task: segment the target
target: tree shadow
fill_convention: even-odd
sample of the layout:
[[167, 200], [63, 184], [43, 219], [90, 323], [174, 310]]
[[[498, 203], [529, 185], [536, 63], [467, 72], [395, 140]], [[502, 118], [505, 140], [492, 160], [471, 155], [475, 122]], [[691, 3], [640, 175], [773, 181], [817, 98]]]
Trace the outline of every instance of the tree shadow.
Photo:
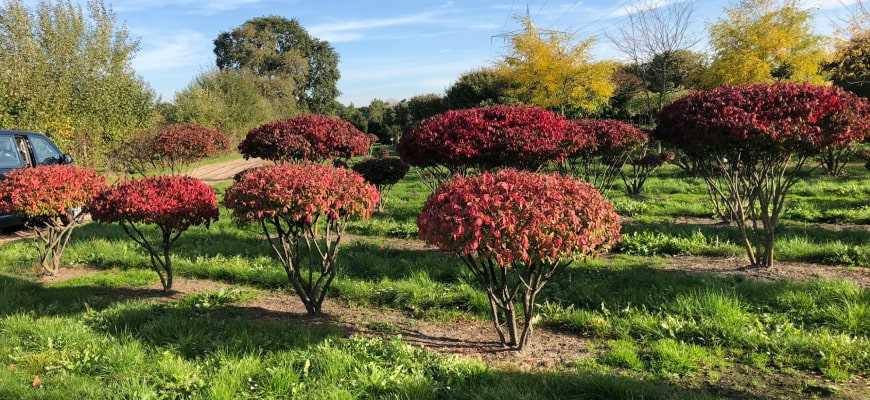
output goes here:
[[[721, 224], [683, 223], [632, 221], [624, 224], [623, 229], [624, 233], [639, 232], [652, 232], [683, 237], [688, 237], [699, 231], [707, 237], [720, 237], [735, 243], [739, 243], [740, 237], [739, 230], [734, 225]], [[870, 230], [852, 229], [834, 230], [810, 225], [789, 223], [791, 224], [781, 224], [777, 229], [777, 240], [785, 240], [795, 238], [805, 239], [812, 243], [821, 244], [836, 241], [851, 245], [865, 245], [870, 242]]]

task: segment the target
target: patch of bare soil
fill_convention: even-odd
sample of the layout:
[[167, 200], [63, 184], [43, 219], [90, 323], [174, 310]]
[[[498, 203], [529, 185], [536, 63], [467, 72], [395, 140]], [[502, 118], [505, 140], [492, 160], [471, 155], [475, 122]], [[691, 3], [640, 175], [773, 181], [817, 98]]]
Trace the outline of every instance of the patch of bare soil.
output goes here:
[[662, 269], [692, 273], [713, 273], [729, 275], [738, 275], [757, 279], [774, 280], [796, 280], [803, 281], [821, 279], [844, 279], [853, 281], [863, 288], [870, 288], [870, 269], [857, 267], [833, 266], [809, 263], [789, 262], [778, 261], [770, 268], [749, 267], [743, 258], [717, 258], [686, 256], [669, 257]]
[[63, 267], [59, 269], [59, 271], [53, 275], [41, 275], [38, 282], [45, 284], [49, 284], [62, 282], [100, 272], [100, 270], [89, 268], [78, 267], [74, 268]]
[[196, 168], [189, 172], [189, 175], [210, 184], [214, 184], [231, 179], [238, 173], [248, 169], [262, 166], [270, 164], [270, 162], [262, 159], [241, 159], [207, 165]]
[[[487, 322], [475, 320], [439, 321], [429, 321], [413, 319], [397, 311], [353, 306], [334, 300], [328, 300], [324, 305], [324, 318], [350, 332], [373, 336], [391, 336], [400, 335], [405, 342], [440, 352], [476, 358], [489, 362], [527, 369], [561, 366], [591, 354], [590, 342], [586, 339], [571, 335], [538, 328], [534, 333], [533, 343], [522, 353], [505, 350], [497, 341], [494, 330]], [[296, 318], [306, 318], [304, 306], [293, 294], [269, 293], [241, 306], [266, 317], [282, 316]]]

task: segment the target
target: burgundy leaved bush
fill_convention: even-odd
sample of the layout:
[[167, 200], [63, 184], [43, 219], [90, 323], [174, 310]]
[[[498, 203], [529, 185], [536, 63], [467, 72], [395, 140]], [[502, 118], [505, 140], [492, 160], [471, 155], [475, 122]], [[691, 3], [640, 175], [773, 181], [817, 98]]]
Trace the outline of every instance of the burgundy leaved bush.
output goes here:
[[566, 156], [566, 130], [569, 122], [555, 113], [539, 108], [520, 106], [494, 106], [482, 108], [450, 111], [425, 120], [415, 129], [405, 134], [399, 142], [398, 149], [403, 160], [413, 166], [424, 167], [442, 166], [452, 171], [474, 168], [486, 169], [498, 167], [510, 167], [534, 170], [551, 161], [560, 160]]
[[[382, 197], [391, 187], [403, 179], [408, 173], [410, 166], [397, 157], [385, 157], [381, 158], [373, 158], [361, 161], [353, 165], [353, 170], [358, 173], [368, 182], [376, 186]], [[378, 203], [378, 210], [383, 212], [383, 201]]]
[[[609, 250], [620, 238], [620, 220], [613, 207], [594, 187], [578, 180], [558, 175], [544, 175], [507, 169], [470, 177], [456, 177], [447, 182], [429, 197], [417, 221], [421, 239], [441, 249], [459, 254], [490, 295], [493, 317], [499, 337], [505, 345], [520, 349], [528, 342], [535, 306], [535, 296], [559, 268], [580, 257], [594, 256]], [[513, 305], [518, 293], [523, 293], [525, 327], [520, 335]], [[507, 279], [497, 278], [504, 274], [517, 275], [527, 284], [509, 283]]]
[[[171, 289], [173, 280], [171, 249], [180, 236], [192, 226], [207, 226], [218, 219], [219, 215], [216, 195], [213, 189], [203, 182], [194, 178], [180, 176], [147, 177], [139, 180], [123, 181], [102, 192], [91, 202], [90, 211], [95, 221], [103, 223], [119, 223], [130, 237], [139, 244], [150, 254], [153, 268], [158, 274], [165, 290]], [[149, 239], [140, 225], [156, 225], [159, 235], [157, 240]]]
[[655, 134], [660, 139], [683, 151], [704, 176], [712, 196], [727, 206], [730, 218], [738, 225], [750, 264], [757, 266], [771, 266], [773, 262], [775, 233], [789, 190], [799, 180], [808, 158], [833, 147], [842, 147], [864, 140], [870, 131], [870, 105], [867, 101], [836, 87], [789, 83], [724, 87], [694, 93], [662, 109]]
[[330, 286], [337, 273], [337, 253], [345, 226], [351, 220], [369, 218], [380, 198], [375, 187], [365, 182], [362, 176], [350, 170], [317, 164], [302, 163], [298, 164], [284, 164], [253, 169], [239, 176], [237, 181], [225, 192], [224, 203], [232, 212], [235, 219], [241, 223], [257, 223], [263, 230], [285, 271], [291, 284], [310, 314], [318, 314]]
[[285, 120], [268, 123], [250, 131], [244, 140], [239, 144], [239, 151], [247, 158], [261, 158], [279, 162], [296, 161], [319, 161], [340, 158], [346, 159], [367, 154], [369, 148], [374, 141], [374, 137], [360, 131], [349, 122], [336, 117], [317, 115], [304, 115]]
[[165, 166], [175, 172], [181, 167], [209, 157], [229, 149], [229, 138], [218, 130], [194, 124], [175, 124], [164, 127], [151, 139], [151, 150], [158, 161]]
[[[616, 120], [581, 119], [570, 122], [567, 132], [567, 157], [560, 166], [563, 173], [577, 176], [594, 186], [603, 193], [607, 193], [613, 188], [616, 176], [622, 176], [624, 180], [631, 180], [632, 185], [626, 184], [630, 194], [638, 194], [651, 170], [633, 170], [630, 178], [622, 173], [623, 167], [637, 158], [645, 157], [648, 153], [649, 135], [630, 124]], [[633, 179], [639, 176], [643, 179]]]
[[70, 165], [54, 165], [14, 170], [7, 175], [0, 182], [0, 215], [9, 214], [19, 215], [27, 219], [27, 224], [36, 232], [42, 243], [39, 249], [39, 263], [44, 273], [52, 275], [58, 271], [63, 253], [75, 226], [81, 221], [81, 217], [91, 199], [105, 187], [105, 179], [93, 170]]

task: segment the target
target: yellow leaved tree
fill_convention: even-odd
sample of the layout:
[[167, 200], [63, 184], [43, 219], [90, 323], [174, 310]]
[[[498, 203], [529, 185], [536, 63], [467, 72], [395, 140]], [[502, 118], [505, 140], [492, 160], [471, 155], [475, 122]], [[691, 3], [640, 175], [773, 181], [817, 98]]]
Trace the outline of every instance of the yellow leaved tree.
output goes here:
[[710, 87], [751, 83], [768, 83], [776, 81], [823, 83], [827, 80], [820, 69], [827, 57], [824, 46], [825, 38], [812, 33], [812, 13], [800, 7], [800, 0], [740, 0], [736, 6], [726, 10], [727, 16], [710, 27], [710, 39], [714, 52], [714, 58], [703, 81], [704, 85]]
[[543, 31], [537, 28], [529, 17], [521, 18], [522, 30], [511, 36], [509, 53], [500, 63], [497, 69], [510, 84], [509, 95], [520, 102], [554, 110], [563, 114], [588, 115], [598, 113], [606, 106], [615, 89], [612, 77], [616, 69], [616, 64], [609, 62], [593, 62], [590, 51], [594, 43], [593, 39], [584, 40], [574, 44], [574, 38], [569, 34], [561, 32]]

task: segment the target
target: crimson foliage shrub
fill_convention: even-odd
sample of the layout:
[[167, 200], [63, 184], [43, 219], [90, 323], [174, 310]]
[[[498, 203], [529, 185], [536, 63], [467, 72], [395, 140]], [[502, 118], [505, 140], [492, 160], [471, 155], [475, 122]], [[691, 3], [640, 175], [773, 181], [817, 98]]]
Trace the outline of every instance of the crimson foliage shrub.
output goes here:
[[355, 164], [352, 169], [362, 176], [368, 182], [376, 186], [382, 198], [382, 201], [378, 203], [378, 210], [383, 211], [383, 198], [385, 193], [394, 185], [403, 179], [407, 174], [409, 170], [409, 166], [398, 157], [386, 157], [378, 158], [368, 159]]
[[[131, 238], [148, 252], [152, 267], [158, 274], [165, 291], [171, 290], [173, 283], [173, 272], [171, 256], [172, 247], [182, 234], [193, 226], [208, 225], [218, 219], [219, 214], [215, 192], [208, 185], [194, 178], [177, 176], [153, 177], [121, 182], [104, 191], [93, 200], [90, 209], [94, 220], [104, 223], [118, 223]], [[157, 227], [158, 238], [149, 238], [149, 234], [143, 229], [143, 225], [153, 225]]]
[[490, 107], [451, 111], [431, 117], [403, 136], [397, 146], [402, 160], [409, 164], [421, 168], [433, 187], [455, 173], [463, 173], [469, 169], [485, 170], [498, 167], [511, 167], [519, 169], [536, 170], [551, 161], [561, 161], [567, 153], [566, 132], [568, 121], [554, 113], [543, 109], [523, 106], [495, 106]]
[[53, 275], [59, 270], [62, 256], [73, 230], [81, 221], [85, 208], [94, 196], [105, 187], [105, 179], [92, 170], [69, 165], [55, 165], [15, 170], [0, 181], [0, 214], [14, 214], [26, 218], [28, 226], [32, 228], [41, 241], [38, 251], [38, 260], [43, 273]]
[[[619, 240], [620, 220], [613, 207], [594, 187], [578, 180], [558, 175], [544, 175], [507, 169], [470, 177], [458, 176], [448, 181], [429, 197], [417, 221], [421, 239], [443, 250], [455, 253], [461, 257], [489, 297], [495, 330], [504, 345], [521, 350], [528, 342], [532, 331], [537, 295], [554, 274], [578, 258], [594, 256], [607, 251]], [[518, 301], [522, 306], [522, 321], [518, 320], [515, 305]]]
[[310, 161], [317, 162], [333, 159], [346, 159], [367, 154], [369, 148], [374, 141], [373, 137], [360, 131], [349, 122], [336, 117], [317, 115], [305, 115], [285, 120], [268, 123], [250, 131], [244, 140], [239, 144], [239, 151], [247, 158], [261, 158], [278, 162], [301, 161]]
[[300, 164], [285, 164], [254, 169], [239, 177], [238, 181], [226, 191], [224, 203], [232, 212], [236, 220], [242, 224], [254, 222], [259, 224], [286, 272], [290, 283], [311, 315], [319, 314], [330, 286], [337, 274], [337, 256], [340, 242], [347, 222], [354, 219], [366, 219], [370, 217], [379, 198], [376, 188], [366, 183], [363, 177], [350, 170], [315, 164], [304, 163]]
[[679, 148], [698, 165], [713, 197], [718, 198], [727, 208], [739, 228], [750, 263], [757, 266], [771, 266], [773, 261], [775, 232], [789, 191], [797, 181], [809, 158], [835, 146], [844, 146], [863, 140], [870, 128], [870, 108], [867, 101], [838, 88], [804, 84], [783, 83], [770, 85], [761, 84], [719, 88], [692, 94], [664, 108], [660, 115], [656, 135], [661, 139]]
[[153, 140], [153, 151], [163, 165], [174, 173], [178, 172], [180, 168], [228, 149], [229, 145], [229, 139], [217, 129], [209, 128], [194, 124], [176, 124], [167, 126], [160, 130]]
[[[645, 157], [648, 152], [647, 147], [649, 140], [648, 134], [630, 124], [616, 120], [604, 120], [584, 119], [570, 122], [571, 126], [567, 129], [569, 140], [569, 153], [561, 165], [563, 173], [576, 175], [597, 188], [604, 194], [612, 190], [615, 179], [622, 174], [622, 169], [629, 161]], [[638, 179], [639, 187], [636, 194], [642, 189], [643, 182]], [[628, 180], [628, 176], [623, 175], [623, 179]]]

